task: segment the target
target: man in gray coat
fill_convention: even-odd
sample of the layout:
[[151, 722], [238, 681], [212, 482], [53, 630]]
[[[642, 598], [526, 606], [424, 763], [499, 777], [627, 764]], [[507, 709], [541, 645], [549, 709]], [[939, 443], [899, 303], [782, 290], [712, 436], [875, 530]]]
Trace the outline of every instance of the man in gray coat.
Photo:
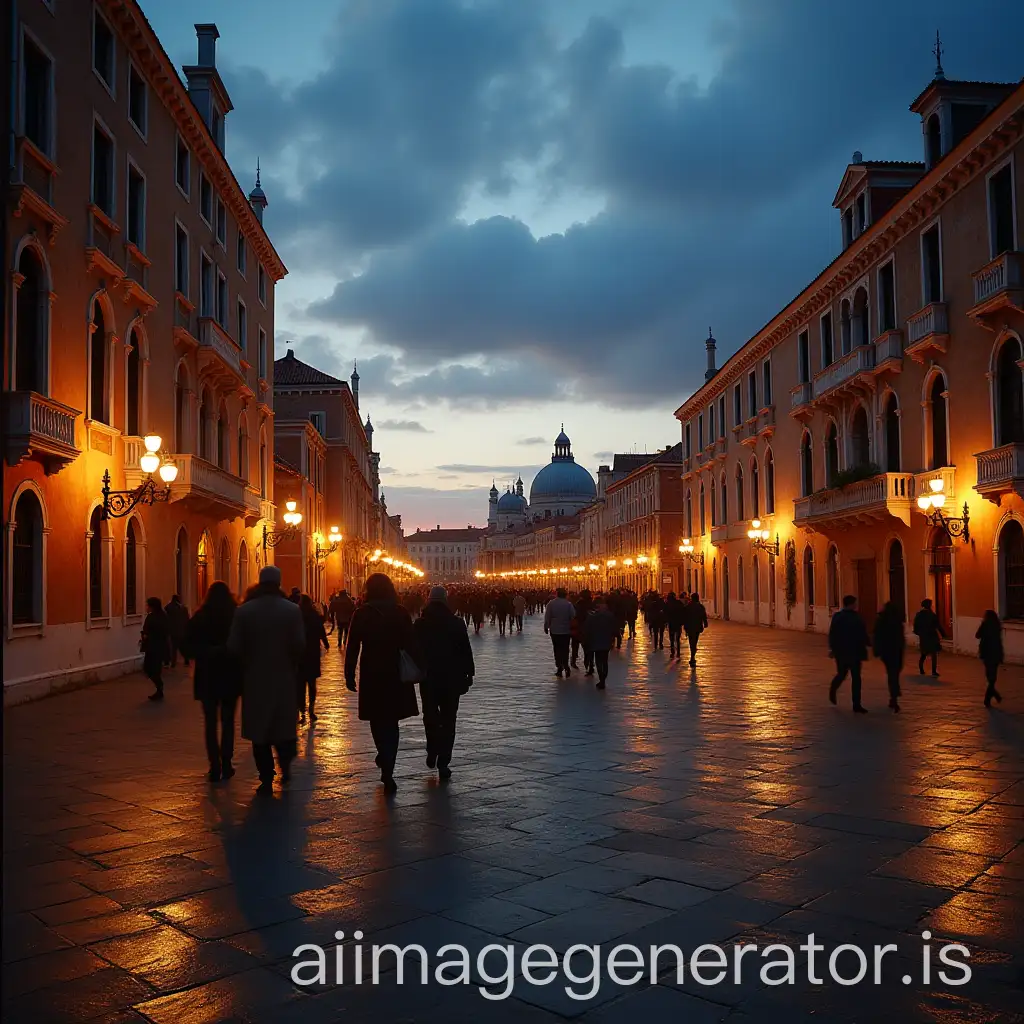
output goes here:
[[297, 685], [297, 670], [304, 648], [304, 628], [301, 611], [281, 590], [281, 570], [275, 566], [265, 566], [260, 572], [258, 585], [251, 597], [235, 611], [228, 641], [228, 648], [241, 664], [243, 673], [242, 712], [242, 736], [252, 742], [254, 757], [261, 781], [260, 793], [270, 794], [275, 771], [274, 754], [276, 750], [283, 783], [290, 779], [290, 764], [296, 753]]

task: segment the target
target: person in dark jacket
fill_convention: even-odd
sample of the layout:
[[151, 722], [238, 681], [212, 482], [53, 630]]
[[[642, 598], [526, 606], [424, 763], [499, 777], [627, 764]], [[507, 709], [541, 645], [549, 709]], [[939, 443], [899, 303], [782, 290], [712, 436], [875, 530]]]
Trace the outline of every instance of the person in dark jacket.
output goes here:
[[906, 642], [904, 628], [904, 617], [902, 608], [894, 602], [888, 601], [881, 609], [876, 619], [874, 627], [873, 648], [875, 656], [881, 660], [886, 668], [888, 688], [890, 697], [889, 706], [895, 713], [901, 710], [897, 699], [901, 696], [900, 677], [903, 667]]
[[399, 721], [419, 714], [414, 681], [402, 680], [401, 663], [403, 650], [422, 669], [422, 663], [410, 613], [399, 604], [393, 583], [385, 573], [374, 573], [365, 582], [365, 599], [352, 617], [345, 661], [345, 675], [347, 688], [355, 693], [357, 666], [359, 671], [358, 712], [360, 720], [368, 721], [377, 750], [376, 760], [386, 792], [394, 793], [398, 788], [393, 776], [399, 742]]
[[941, 641], [945, 635], [938, 617], [932, 607], [932, 599], [924, 599], [919, 610], [915, 616], [913, 624], [913, 631], [920, 639], [919, 674], [925, 675], [925, 659], [930, 656], [931, 664], [931, 673], [932, 677], [938, 677], [937, 664], [937, 655], [941, 648]]
[[652, 649], [664, 649], [664, 636], [666, 623], [665, 618], [665, 603], [660, 594], [652, 591], [647, 602], [645, 613], [646, 620], [652, 639]]
[[451, 777], [450, 765], [455, 739], [459, 701], [472, 685], [475, 672], [474, 659], [466, 625], [449, 607], [447, 591], [441, 585], [431, 588], [428, 603], [412, 627], [424, 662], [424, 678], [419, 685], [427, 750], [426, 766], [438, 769], [438, 777], [444, 781]]
[[664, 607], [664, 621], [668, 629], [670, 644], [670, 657], [681, 657], [681, 637], [684, 621], [686, 616], [684, 603], [678, 600], [674, 590], [667, 595]]
[[141, 631], [140, 649], [143, 653], [143, 671], [155, 686], [155, 692], [149, 696], [151, 700], [163, 700], [164, 694], [162, 668], [170, 659], [170, 639], [168, 618], [162, 607], [160, 599], [155, 597], [149, 597], [146, 602], [148, 611]]
[[1003, 627], [998, 615], [994, 610], [990, 609], [985, 612], [982, 622], [976, 632], [976, 637], [979, 641], [979, 657], [984, 664], [987, 686], [984, 701], [986, 707], [990, 707], [993, 699], [1001, 704], [1002, 698], [995, 686], [999, 667], [1004, 659], [1004, 652], [1002, 636]]
[[[241, 693], [241, 667], [237, 659], [228, 651], [227, 644], [236, 607], [235, 599], [226, 583], [216, 580], [208, 590], [203, 604], [194, 616], [189, 620], [184, 651], [194, 660], [193, 690], [195, 699], [201, 702], [204, 718], [205, 743], [209, 761], [209, 779], [214, 782], [231, 777], [236, 773], [232, 763], [234, 747], [234, 732], [237, 703]], [[218, 741], [218, 717], [220, 725], [220, 737]]]
[[618, 623], [603, 597], [599, 597], [584, 624], [584, 644], [594, 661], [598, 675], [597, 689], [605, 689], [609, 665], [609, 652], [618, 635]]
[[303, 620], [305, 639], [304, 651], [300, 660], [297, 679], [297, 701], [299, 721], [304, 721], [306, 712], [308, 691], [309, 722], [316, 722], [315, 703], [317, 692], [317, 680], [321, 673], [321, 645], [324, 650], [330, 650], [323, 619], [307, 593], [300, 596], [299, 605]]
[[702, 632], [708, 628], [708, 618], [706, 610], [700, 600], [698, 592], [694, 592], [691, 596], [690, 601], [685, 605], [683, 617], [683, 628], [687, 635], [690, 653], [689, 666], [696, 667], [696, 656], [699, 638]]
[[833, 704], [837, 704], [836, 693], [848, 674], [851, 678], [853, 712], [866, 713], [861, 701], [861, 665], [867, 657], [869, 640], [866, 626], [856, 607], [857, 599], [851, 594], [843, 598], [843, 607], [833, 615], [829, 631], [828, 640], [831, 653], [836, 662], [837, 670], [830, 686], [829, 699]]
[[[182, 603], [180, 595], [174, 594], [164, 609], [166, 616], [169, 641], [167, 658], [165, 662], [169, 667], [175, 667], [177, 663], [177, 654], [185, 642], [189, 617], [189, 609]], [[184, 666], [188, 667], [190, 663], [190, 657], [183, 651]]]
[[585, 624], [590, 613], [594, 607], [594, 601], [589, 588], [584, 588], [580, 593], [575, 604], [575, 614], [572, 625], [570, 667], [577, 667], [577, 661], [580, 645], [583, 649], [585, 676], [594, 676], [594, 664], [593, 653], [589, 650], [586, 640]]
[[351, 619], [355, 609], [355, 605], [347, 590], [343, 590], [331, 600], [329, 611], [337, 633], [337, 645], [340, 650], [347, 638]]

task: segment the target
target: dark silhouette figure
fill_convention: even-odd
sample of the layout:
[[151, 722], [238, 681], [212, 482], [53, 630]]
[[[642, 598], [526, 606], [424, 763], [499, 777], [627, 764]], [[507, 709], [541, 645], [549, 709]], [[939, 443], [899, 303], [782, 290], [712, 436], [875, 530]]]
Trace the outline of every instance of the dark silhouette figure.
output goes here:
[[706, 610], [700, 600], [698, 592], [694, 592], [685, 607], [683, 618], [683, 628], [687, 635], [690, 654], [689, 664], [692, 668], [697, 665], [696, 657], [699, 638], [702, 632], [708, 628], [708, 618]]
[[422, 665], [410, 612], [399, 603], [392, 580], [384, 573], [374, 573], [366, 581], [365, 598], [352, 617], [345, 661], [345, 676], [348, 689], [356, 692], [356, 669], [359, 668], [358, 711], [360, 720], [368, 721], [377, 751], [376, 760], [386, 792], [393, 793], [398, 789], [394, 774], [399, 742], [399, 721], [419, 714], [414, 681], [402, 679], [401, 654], [405, 651], [418, 666]]
[[162, 608], [160, 598], [150, 597], [147, 601], [147, 614], [143, 624], [140, 642], [140, 649], [143, 653], [143, 671], [155, 686], [155, 692], [149, 696], [151, 700], [161, 700], [165, 697], [161, 670], [170, 658], [170, 641], [168, 617]]
[[575, 604], [575, 614], [572, 625], [571, 666], [577, 668], [578, 649], [582, 646], [584, 661], [585, 676], [592, 677], [594, 673], [594, 660], [593, 653], [588, 646], [586, 634], [586, 624], [588, 616], [595, 606], [593, 597], [589, 589], [584, 588], [580, 593]]
[[674, 591], [668, 593], [664, 606], [664, 620], [668, 629], [670, 644], [670, 657], [681, 657], [681, 637], [686, 614], [686, 605], [678, 599]]
[[665, 613], [665, 602], [658, 593], [652, 592], [647, 602], [645, 614], [653, 643], [653, 649], [664, 649], [664, 636], [666, 624]]
[[437, 767], [439, 778], [445, 780], [451, 777], [450, 765], [455, 741], [457, 717], [460, 699], [472, 686], [475, 666], [466, 623], [449, 608], [446, 589], [438, 586], [431, 589], [428, 603], [413, 628], [424, 663], [424, 678], [420, 685], [427, 750], [427, 767]]
[[[169, 637], [169, 647], [165, 662], [169, 667], [175, 667], [177, 663], [177, 655], [185, 642], [189, 617], [189, 609], [182, 603], [180, 595], [174, 594], [164, 609], [167, 617], [167, 626]], [[187, 668], [190, 663], [190, 657], [182, 650], [184, 664]]]
[[[209, 779], [214, 782], [232, 777], [235, 773], [233, 763], [235, 717], [242, 681], [240, 664], [227, 648], [228, 640], [236, 608], [235, 599], [226, 583], [216, 580], [208, 590], [203, 605], [189, 621], [184, 651], [195, 661], [193, 680], [194, 698], [201, 702], [204, 718], [205, 743], [209, 762]], [[218, 740], [218, 719], [221, 734]]]
[[337, 645], [340, 650], [347, 638], [352, 616], [355, 610], [355, 603], [349, 595], [346, 590], [342, 590], [331, 602], [329, 611], [337, 632]]
[[572, 622], [575, 615], [575, 608], [567, 597], [567, 591], [563, 588], [558, 588], [555, 597], [546, 606], [544, 617], [544, 631], [551, 636], [554, 658], [556, 665], [556, 675], [560, 678], [570, 674], [570, 649]]
[[890, 700], [889, 706], [895, 713], [900, 711], [898, 700], [901, 695], [900, 676], [903, 668], [906, 643], [903, 611], [898, 605], [891, 601], [885, 604], [877, 616], [874, 627], [873, 648], [875, 656], [882, 661], [886, 669]]
[[919, 674], [925, 674], [925, 660], [930, 656], [931, 666], [931, 673], [932, 677], [938, 677], [937, 664], [937, 656], [941, 648], [941, 642], [945, 635], [938, 617], [932, 607], [932, 600], [927, 598], [922, 601], [920, 610], [916, 613], [913, 623], [913, 631], [920, 641]]
[[584, 642], [586, 651], [592, 659], [598, 675], [597, 689], [605, 689], [609, 665], [609, 652], [618, 634], [617, 621], [603, 597], [599, 597], [593, 609], [587, 616], [584, 626]]
[[300, 660], [297, 685], [297, 703], [300, 720], [305, 718], [308, 691], [308, 702], [309, 718], [311, 722], [316, 722], [315, 703], [317, 692], [317, 680], [321, 673], [321, 645], [324, 650], [330, 649], [323, 620], [308, 594], [303, 594], [300, 598], [299, 605], [303, 621], [305, 640], [304, 650]]
[[990, 609], [985, 612], [975, 636], [979, 641], [979, 657], [984, 664], [987, 686], [984, 701], [986, 707], [990, 707], [993, 699], [1001, 704], [1002, 698], [995, 686], [999, 667], [1004, 659], [1004, 652], [1002, 635], [1003, 627], [998, 615], [994, 610]]
[[868, 633], [863, 620], [856, 608], [856, 596], [848, 595], [843, 598], [843, 607], [833, 615], [829, 632], [829, 645], [832, 656], [836, 660], [837, 671], [830, 685], [829, 698], [833, 704], [837, 704], [836, 693], [848, 674], [851, 678], [853, 710], [858, 713], [867, 713], [861, 702], [861, 666], [868, 654]]

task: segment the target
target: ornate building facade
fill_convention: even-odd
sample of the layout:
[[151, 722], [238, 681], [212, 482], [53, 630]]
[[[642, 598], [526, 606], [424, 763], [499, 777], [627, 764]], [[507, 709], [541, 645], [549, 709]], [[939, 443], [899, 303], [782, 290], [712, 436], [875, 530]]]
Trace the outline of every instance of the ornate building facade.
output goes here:
[[[272, 418], [274, 286], [287, 272], [261, 224], [267, 199], [259, 185], [247, 196], [224, 160], [224, 140], [232, 104], [216, 67], [217, 26], [197, 24], [198, 54], [182, 81], [135, 0], [99, 0], [95, 3], [19, 3], [13, 25], [13, 171], [4, 226], [4, 514], [4, 699], [17, 699], [127, 671], [139, 664], [138, 639], [147, 596], [177, 593], [193, 607], [214, 577], [243, 590], [255, 577], [262, 524], [274, 519]], [[146, 480], [139, 463], [145, 435], [160, 435], [164, 461], [177, 469], [168, 500], [136, 507], [123, 517], [105, 516], [101, 488], [106, 473], [113, 491], [131, 490]]]

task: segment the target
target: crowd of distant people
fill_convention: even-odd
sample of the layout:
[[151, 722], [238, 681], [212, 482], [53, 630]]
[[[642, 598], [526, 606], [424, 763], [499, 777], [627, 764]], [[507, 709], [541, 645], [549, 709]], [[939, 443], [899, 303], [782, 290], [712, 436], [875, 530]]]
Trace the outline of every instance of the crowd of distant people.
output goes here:
[[[144, 671], [155, 687], [150, 700], [164, 699], [163, 670], [182, 658], [186, 667], [193, 665], [193, 692], [202, 707], [210, 781], [232, 778], [236, 708], [242, 699], [241, 735], [251, 742], [262, 794], [270, 793], [277, 774], [287, 784], [297, 748], [298, 725], [317, 722], [316, 704], [322, 652], [330, 650], [330, 634], [344, 653], [344, 673], [347, 689], [358, 692], [358, 716], [369, 724], [383, 787], [393, 794], [400, 721], [422, 714], [429, 765], [443, 781], [450, 778], [459, 702], [473, 684], [475, 669], [471, 639], [489, 621], [502, 636], [523, 633], [524, 617], [542, 613], [544, 633], [550, 637], [556, 678], [566, 678], [582, 664], [584, 676], [597, 676], [597, 689], [607, 689], [610, 652], [635, 637], [641, 616], [653, 651], [663, 650], [667, 632], [671, 659], [682, 659], [685, 636], [690, 667], [696, 667], [699, 641], [710, 621], [698, 594], [637, 593], [620, 587], [603, 592], [507, 588], [472, 585], [410, 589], [400, 596], [386, 573], [372, 574], [357, 599], [343, 589], [321, 604], [296, 589], [284, 594], [279, 568], [267, 565], [239, 604], [225, 582], [213, 582], [194, 616], [176, 594], [164, 607], [159, 598], [149, 598], [140, 642]], [[871, 649], [886, 668], [891, 710], [898, 712], [906, 644], [903, 610], [891, 601], [879, 611], [870, 635], [853, 596], [847, 596], [831, 621], [827, 641], [837, 667], [828, 694], [834, 705], [843, 682], [850, 677], [853, 712], [863, 713], [861, 668]], [[987, 681], [984, 705], [1003, 700], [995, 683], [1003, 660], [1002, 625], [995, 611], [987, 611], [976, 635]], [[944, 632], [930, 600], [924, 600], [911, 625], [919, 641], [919, 672], [936, 676]]]

